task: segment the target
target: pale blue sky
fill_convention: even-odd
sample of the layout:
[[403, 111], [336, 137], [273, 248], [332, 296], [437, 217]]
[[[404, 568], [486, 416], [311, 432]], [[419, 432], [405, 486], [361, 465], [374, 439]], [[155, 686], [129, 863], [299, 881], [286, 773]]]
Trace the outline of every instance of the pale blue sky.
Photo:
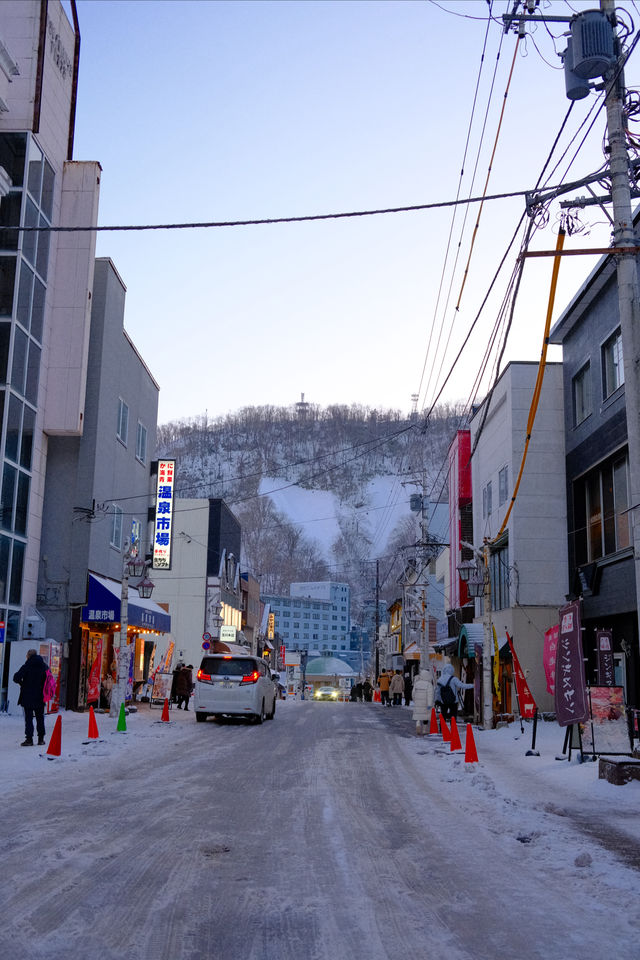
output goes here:
[[[205, 0], [77, 0], [82, 40], [75, 159], [100, 161], [103, 167], [99, 220], [103, 225], [263, 218], [391, 207], [455, 198], [486, 27], [487, 6], [482, 0], [343, 2], [209, 2]], [[419, 405], [429, 404], [472, 319], [524, 205], [522, 199], [486, 204], [461, 310], [452, 323], [459, 282], [454, 283], [449, 310], [435, 307], [452, 212], [443, 210], [327, 222], [190, 231], [99, 234], [97, 255], [111, 256], [127, 287], [126, 326], [161, 387], [159, 421], [210, 413], [211, 417], [248, 405], [292, 403], [304, 392], [307, 400], [321, 404], [353, 402], [408, 411], [421, 380], [431, 325], [444, 326], [439, 355], [433, 358], [434, 338]], [[547, 65], [529, 40], [518, 59], [489, 189], [493, 193], [532, 188], [567, 109], [562, 72], [549, 35], [539, 29], [535, 39]], [[509, 357], [538, 358], [551, 263], [528, 265]], [[515, 43], [512, 33], [504, 41], [474, 194], [482, 190]], [[467, 194], [502, 28], [491, 25], [462, 195]], [[448, 399], [467, 399], [495, 313], [489, 312], [445, 394]], [[557, 314], [595, 261], [573, 258], [562, 266]], [[584, 176], [600, 163], [603, 114], [569, 177]], [[575, 105], [566, 144], [591, 106], [591, 98]], [[459, 269], [464, 265], [477, 209], [474, 204], [461, 245]], [[552, 248], [556, 236], [551, 226], [536, 238], [537, 247]], [[571, 241], [577, 245], [608, 242], [605, 233]], [[553, 0], [550, 12], [570, 14], [569, 4]], [[453, 248], [459, 244], [462, 209], [453, 232]], [[512, 5], [503, 1], [492, 8], [498, 17]], [[573, 9], [593, 8], [593, 2], [570, 4]], [[592, 212], [586, 221], [603, 220]]]

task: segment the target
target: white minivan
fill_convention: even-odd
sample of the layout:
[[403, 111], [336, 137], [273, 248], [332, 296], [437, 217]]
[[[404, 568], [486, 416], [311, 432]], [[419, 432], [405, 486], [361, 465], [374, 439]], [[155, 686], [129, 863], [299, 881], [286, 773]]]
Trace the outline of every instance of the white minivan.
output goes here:
[[194, 708], [197, 722], [203, 722], [209, 717], [240, 716], [251, 718], [258, 723], [275, 717], [277, 684], [272, 677], [269, 667], [261, 658], [249, 655], [222, 654], [206, 654], [203, 658], [196, 676], [194, 699]]

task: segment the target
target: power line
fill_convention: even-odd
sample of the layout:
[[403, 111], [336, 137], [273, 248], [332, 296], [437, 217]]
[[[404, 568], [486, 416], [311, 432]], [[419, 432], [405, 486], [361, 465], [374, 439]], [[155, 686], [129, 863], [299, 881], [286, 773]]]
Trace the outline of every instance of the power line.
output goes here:
[[[531, 193], [530, 189], [519, 190], [482, 196], [420, 204], [355, 211], [282, 217], [245, 219], [240, 220], [147, 224], [58, 226], [50, 225], [22, 226], [2, 225], [3, 231], [13, 231], [17, 233], [42, 232], [67, 233], [82, 232], [132, 232], [161, 230], [205, 229], [307, 222], [375, 216], [413, 212], [451, 207], [468, 204], [524, 197]], [[571, 190], [582, 185], [580, 181], [566, 184], [559, 184], [548, 189], [561, 189]]]

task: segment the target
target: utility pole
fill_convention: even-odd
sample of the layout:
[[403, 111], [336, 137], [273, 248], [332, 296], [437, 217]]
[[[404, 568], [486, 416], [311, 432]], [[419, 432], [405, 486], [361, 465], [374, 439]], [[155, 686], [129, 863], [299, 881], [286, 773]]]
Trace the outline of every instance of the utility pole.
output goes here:
[[379, 573], [379, 559], [376, 559], [376, 577], [375, 600], [375, 673], [374, 684], [380, 674], [379, 655], [379, 640], [380, 626], [379, 603], [380, 586]]
[[[636, 257], [636, 252], [617, 254], [618, 299], [622, 340], [629, 467], [629, 478], [636, 595], [636, 610], [640, 601], [640, 517], [637, 508], [640, 503], [640, 303]], [[617, 59], [605, 77], [607, 122], [610, 156], [611, 197], [613, 206], [614, 230], [614, 246], [619, 247], [633, 247], [637, 245], [633, 221], [629, 175], [629, 160], [626, 141], [623, 110], [624, 100], [624, 76], [619, 39], [615, 36]], [[615, 24], [614, 0], [601, 0], [600, 9]]]

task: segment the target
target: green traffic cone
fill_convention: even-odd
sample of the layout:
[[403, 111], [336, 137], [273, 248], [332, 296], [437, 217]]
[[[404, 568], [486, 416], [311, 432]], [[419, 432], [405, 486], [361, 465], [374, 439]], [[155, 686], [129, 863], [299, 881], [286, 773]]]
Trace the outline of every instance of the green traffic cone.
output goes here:
[[121, 703], [118, 721], [117, 726], [117, 732], [126, 732], [125, 704]]

